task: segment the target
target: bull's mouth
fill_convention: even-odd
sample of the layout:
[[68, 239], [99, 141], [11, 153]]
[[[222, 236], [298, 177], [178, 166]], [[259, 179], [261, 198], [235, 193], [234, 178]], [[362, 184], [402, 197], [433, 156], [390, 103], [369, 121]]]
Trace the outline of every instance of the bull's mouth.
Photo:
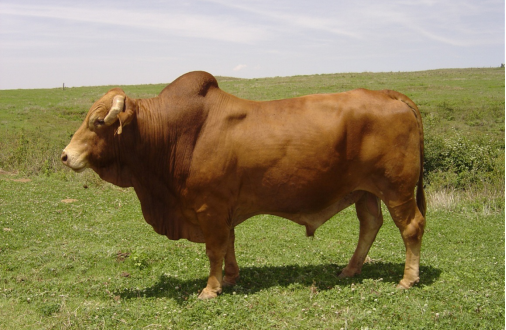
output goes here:
[[65, 165], [74, 171], [74, 172], [79, 173], [83, 172], [87, 167], [88, 166], [73, 166], [67, 163], [63, 162], [64, 164]]
[[84, 167], [80, 168], [70, 168], [77, 173], [79, 173], [83, 172], [86, 168], [87, 167]]

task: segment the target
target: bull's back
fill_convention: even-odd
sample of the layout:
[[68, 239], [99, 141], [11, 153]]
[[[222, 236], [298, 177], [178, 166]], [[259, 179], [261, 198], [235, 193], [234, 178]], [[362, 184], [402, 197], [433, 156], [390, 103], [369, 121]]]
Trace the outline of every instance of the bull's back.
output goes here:
[[398, 147], [397, 152], [404, 152], [398, 149], [412, 148], [413, 138], [418, 136], [416, 117], [407, 105], [380, 92], [364, 90], [355, 90], [349, 92], [334, 94], [313, 95], [285, 100], [253, 103], [248, 105], [241, 120], [230, 125], [223, 125], [221, 131], [227, 137], [222, 137], [222, 141], [228, 144], [236, 156], [238, 162], [244, 166], [257, 167], [263, 164], [269, 166], [285, 161], [287, 166], [301, 168], [315, 168], [319, 173], [335, 164], [358, 161], [364, 163], [374, 161], [378, 156], [388, 154], [394, 145]]

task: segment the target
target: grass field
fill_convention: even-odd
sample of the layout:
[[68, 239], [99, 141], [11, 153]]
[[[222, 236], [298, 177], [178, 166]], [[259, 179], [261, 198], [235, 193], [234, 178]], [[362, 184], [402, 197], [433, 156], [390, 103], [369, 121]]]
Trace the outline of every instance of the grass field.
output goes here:
[[[168, 240], [158, 235], [144, 222], [135, 192], [103, 183], [90, 170], [76, 175], [60, 165], [59, 155], [95, 100], [105, 93], [110, 87], [87, 87], [65, 89], [0, 91], [0, 281], [0, 329], [277, 329], [504, 329], [505, 320], [504, 135], [504, 69], [456, 69], [405, 73], [376, 73], [342, 74], [241, 80], [223, 77], [219, 79], [222, 89], [241, 97], [267, 100], [308, 94], [342, 91], [359, 87], [398, 90], [413, 99], [419, 106], [424, 118], [426, 142], [426, 189], [429, 200], [426, 231], [422, 248], [420, 283], [409, 291], [399, 291], [394, 288], [402, 276], [405, 255], [401, 236], [385, 210], [385, 221], [361, 274], [353, 279], [338, 279], [337, 275], [351, 257], [358, 239], [358, 222], [353, 208], [347, 209], [321, 227], [314, 238], [304, 237], [305, 229], [289, 221], [271, 216], [257, 216], [236, 228], [236, 253], [241, 272], [240, 282], [213, 301], [198, 301], [197, 294], [205, 285], [208, 273], [208, 261], [202, 244]], [[129, 97], [148, 97], [156, 95], [165, 85], [123, 86]]]

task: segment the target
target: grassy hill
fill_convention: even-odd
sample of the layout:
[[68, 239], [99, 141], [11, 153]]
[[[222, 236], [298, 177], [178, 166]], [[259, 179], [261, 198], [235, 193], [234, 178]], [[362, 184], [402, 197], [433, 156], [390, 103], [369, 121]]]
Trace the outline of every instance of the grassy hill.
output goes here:
[[[385, 223], [380, 231], [361, 274], [351, 279], [336, 278], [353, 253], [358, 237], [358, 222], [353, 208], [346, 209], [319, 229], [314, 240], [304, 237], [304, 228], [286, 220], [270, 216], [258, 216], [240, 225], [236, 231], [236, 250], [241, 276], [237, 286], [227, 289], [214, 302], [197, 301], [197, 292], [204, 287], [208, 272], [208, 264], [203, 245], [169, 240], [156, 234], [143, 219], [139, 203], [132, 189], [121, 189], [104, 183], [91, 171], [75, 174], [60, 164], [60, 153], [83, 120], [90, 106], [113, 86], [54, 89], [0, 91], [0, 329], [65, 329], [69, 328], [146, 329], [273, 329], [295, 328], [304, 329], [504, 329], [504, 181], [505, 71], [498, 69], [456, 69], [415, 72], [353, 73], [250, 79], [218, 77], [221, 89], [240, 97], [259, 100], [279, 99], [307, 94], [338, 92], [361, 87], [372, 89], [394, 89], [409, 96], [421, 109], [425, 130], [425, 175], [428, 197], [427, 225], [422, 247], [420, 283], [408, 291], [395, 290], [404, 268], [404, 245], [397, 229], [385, 211]], [[164, 85], [121, 86], [130, 97], [153, 97], [164, 89]]]

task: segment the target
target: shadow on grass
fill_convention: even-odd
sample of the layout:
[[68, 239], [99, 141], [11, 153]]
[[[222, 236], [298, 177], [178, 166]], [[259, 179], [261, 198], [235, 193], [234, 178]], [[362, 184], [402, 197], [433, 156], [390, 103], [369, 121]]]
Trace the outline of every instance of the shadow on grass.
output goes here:
[[[304, 266], [296, 265], [249, 267], [243, 267], [240, 271], [240, 278], [236, 286], [224, 288], [223, 294], [252, 294], [273, 287], [287, 287], [298, 284], [309, 287], [313, 285], [320, 291], [330, 290], [337, 286], [344, 287], [354, 284], [362, 284], [364, 280], [380, 280], [391, 284], [394, 288], [402, 277], [404, 269], [404, 263], [379, 262], [365, 264], [362, 269], [362, 273], [352, 278], [341, 279], [337, 276], [344, 267], [333, 264], [311, 265]], [[182, 280], [172, 276], [162, 274], [156, 283], [142, 290], [130, 288], [114, 293], [124, 299], [129, 299], [145, 297], [169, 297], [181, 303], [187, 300], [189, 296], [198, 292], [205, 287], [208, 278], [201, 278], [190, 280]], [[431, 266], [420, 265], [420, 281], [417, 287], [431, 285], [440, 277], [441, 271]]]

